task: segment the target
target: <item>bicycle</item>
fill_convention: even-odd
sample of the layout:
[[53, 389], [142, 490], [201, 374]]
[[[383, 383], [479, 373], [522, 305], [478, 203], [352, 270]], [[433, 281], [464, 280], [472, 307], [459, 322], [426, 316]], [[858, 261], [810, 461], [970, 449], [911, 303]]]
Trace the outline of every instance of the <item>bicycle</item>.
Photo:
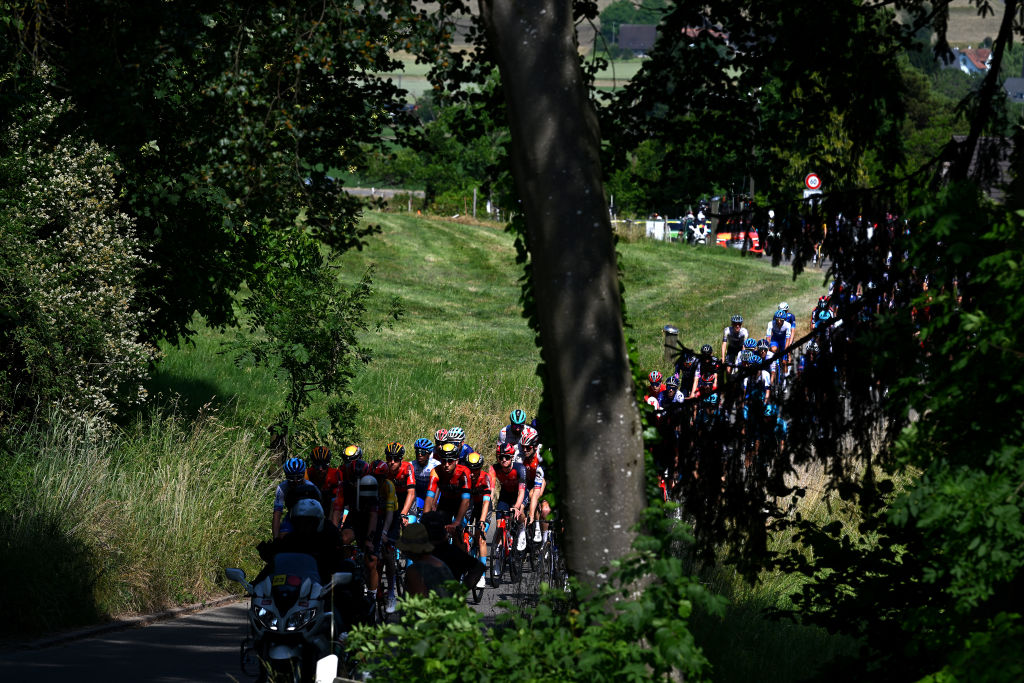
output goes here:
[[522, 561], [520, 554], [515, 545], [516, 529], [517, 525], [513, 523], [511, 530], [507, 520], [513, 514], [511, 510], [496, 510], [495, 515], [497, 528], [495, 536], [495, 545], [492, 555], [492, 567], [491, 582], [493, 587], [499, 586], [507, 569], [512, 582], [518, 582], [521, 577]]
[[[475, 560], [479, 561], [479, 546], [475, 541], [477, 524], [468, 524], [463, 527], [463, 532], [462, 541], [465, 549]], [[480, 604], [482, 597], [485, 588], [476, 585], [470, 587], [472, 597], [474, 604]]]
[[558, 535], [553, 527], [543, 542], [540, 551], [540, 569], [544, 579], [552, 589], [569, 592], [570, 588], [568, 580], [568, 575], [558, 541]]

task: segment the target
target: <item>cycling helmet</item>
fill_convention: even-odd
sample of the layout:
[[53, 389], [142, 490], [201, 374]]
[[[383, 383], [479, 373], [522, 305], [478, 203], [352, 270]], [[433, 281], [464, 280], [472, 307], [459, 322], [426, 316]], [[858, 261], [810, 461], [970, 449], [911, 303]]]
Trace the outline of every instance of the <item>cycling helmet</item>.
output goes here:
[[660, 383], [662, 379], [662, 373], [654, 369], [648, 376], [649, 381], [652, 385]]
[[812, 353], [816, 353], [820, 352], [820, 345], [816, 342], [811, 342], [807, 348], [807, 352]]
[[765, 406], [764, 415], [766, 417], [772, 417], [776, 415], [778, 411], [777, 406], [769, 404]]
[[515, 447], [510, 444], [506, 443], [499, 443], [496, 448], [496, 455], [498, 460], [501, 460], [504, 455], [510, 458], [514, 457], [515, 453]]
[[709, 357], [712, 353], [712, 348], [710, 344], [706, 344], [701, 347], [700, 352], [701, 357]]
[[688, 354], [684, 360], [683, 365], [687, 370], [692, 369], [697, 362], [697, 357], [692, 354]]
[[519, 409], [513, 409], [510, 414], [510, 421], [512, 425], [516, 425], [521, 426], [525, 424], [526, 418], [526, 414], [523, 410]]
[[712, 393], [706, 396], [705, 396], [702, 402], [705, 408], [718, 408], [718, 397], [717, 393]]
[[824, 309], [828, 307], [828, 296], [820, 296], [817, 305], [817, 309]]
[[678, 389], [680, 382], [680, 378], [676, 375], [672, 375], [667, 379], [665, 384], [667, 388], [673, 388]]
[[378, 460], [373, 462], [370, 468], [370, 474], [376, 477], [390, 477], [391, 471], [391, 466], [386, 461]]
[[283, 464], [284, 473], [288, 479], [301, 479], [305, 473], [306, 467], [305, 462], [300, 458], [290, 458]]
[[403, 445], [397, 442], [391, 442], [385, 447], [384, 452], [385, 458], [389, 460], [394, 459], [400, 459], [404, 457], [405, 453], [405, 449]]
[[786, 319], [786, 315], [785, 311], [779, 310], [777, 310], [773, 317], [776, 320], [784, 321]]
[[310, 456], [310, 464], [313, 466], [318, 466], [329, 465], [331, 454], [330, 450], [325, 446], [315, 446], [312, 450]]
[[356, 480], [365, 475], [370, 474], [370, 467], [364, 460], [356, 460], [351, 463], [349, 467], [350, 467], [348, 474], [351, 474], [353, 479]]
[[520, 446], [523, 448], [529, 448], [538, 445], [539, 440], [539, 436], [536, 432], [532, 432], [524, 435], [520, 441]]
[[414, 443], [414, 451], [425, 451], [429, 452], [433, 450], [433, 443], [427, 438], [422, 437], [417, 439]]
[[306, 498], [296, 502], [291, 508], [289, 512], [289, 518], [295, 531], [309, 533], [322, 530], [325, 516], [324, 511], [320, 502], [312, 498]]
[[364, 499], [369, 503], [371, 499], [376, 498], [378, 494], [378, 483], [376, 478], [370, 475], [365, 475], [357, 479], [355, 508], [358, 512]]
[[744, 348], [748, 350], [756, 350], [758, 345], [757, 340], [752, 338], [747, 338], [744, 342]]
[[731, 323], [735, 325], [736, 324], [740, 324], [741, 326], [744, 320], [742, 316], [740, 315], [733, 315], [731, 318]]
[[474, 451], [466, 456], [466, 464], [470, 470], [476, 471], [481, 469], [483, 465], [483, 458], [478, 452]]
[[460, 448], [456, 443], [450, 442], [441, 443], [439, 458], [442, 462], [445, 461], [457, 460], [459, 454]]
[[764, 339], [760, 339], [762, 340], [758, 340], [756, 347], [758, 351], [764, 349], [766, 350], [770, 348], [770, 345], [768, 341]]
[[363, 452], [360, 446], [356, 445], [348, 445], [343, 452], [343, 460], [347, 463], [357, 460], [361, 460], [363, 456]]
[[749, 353], [746, 360], [752, 365], [756, 366], [761, 365], [762, 361], [761, 357], [755, 353]]
[[787, 302], [783, 301], [778, 306], [778, 310], [785, 312], [788, 312], [789, 308], [789, 304]]
[[435, 431], [435, 443], [440, 443], [446, 440], [448, 435], [448, 430], [443, 428]]
[[466, 436], [464, 430], [460, 427], [451, 427], [447, 432], [447, 441], [457, 442], [461, 444], [465, 441]]

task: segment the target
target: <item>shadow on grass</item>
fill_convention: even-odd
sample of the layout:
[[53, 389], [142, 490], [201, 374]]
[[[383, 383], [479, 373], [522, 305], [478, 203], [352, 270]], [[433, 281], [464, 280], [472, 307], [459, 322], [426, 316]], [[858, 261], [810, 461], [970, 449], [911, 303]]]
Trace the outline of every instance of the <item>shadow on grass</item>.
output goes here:
[[98, 623], [106, 616], [95, 601], [94, 587], [100, 574], [100, 560], [91, 548], [67, 532], [67, 526], [55, 519], [30, 513], [14, 516], [0, 523], [0, 586], [4, 587], [4, 608], [9, 617], [0, 621], [0, 639], [20, 641], [73, 627]]
[[193, 415], [198, 413], [202, 408], [208, 404], [215, 408], [225, 408], [233, 398], [224, 395], [217, 385], [208, 381], [184, 376], [158, 367], [153, 373], [149, 385], [150, 394], [156, 396], [162, 396], [162, 401], [170, 401], [175, 402], [177, 411], [184, 415]]

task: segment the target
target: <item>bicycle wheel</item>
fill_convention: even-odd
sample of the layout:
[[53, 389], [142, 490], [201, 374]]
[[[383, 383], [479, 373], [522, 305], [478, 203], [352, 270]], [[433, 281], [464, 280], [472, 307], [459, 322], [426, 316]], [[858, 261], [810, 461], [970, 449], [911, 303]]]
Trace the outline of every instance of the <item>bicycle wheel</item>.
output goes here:
[[521, 554], [517, 549], [513, 548], [509, 554], [508, 561], [509, 574], [512, 582], [517, 583], [522, 579], [522, 573], [523, 559]]
[[492, 587], [497, 588], [501, 582], [501, 576], [504, 569], [504, 550], [505, 546], [503, 542], [499, 540], [499, 542], [493, 550], [491, 560], [492, 565], [489, 578]]

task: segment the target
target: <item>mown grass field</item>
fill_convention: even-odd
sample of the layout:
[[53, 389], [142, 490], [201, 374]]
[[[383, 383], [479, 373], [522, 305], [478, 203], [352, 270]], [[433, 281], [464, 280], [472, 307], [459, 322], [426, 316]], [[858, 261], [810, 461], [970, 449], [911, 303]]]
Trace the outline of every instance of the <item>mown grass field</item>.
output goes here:
[[[366, 334], [365, 342], [374, 352], [374, 361], [355, 379], [354, 396], [360, 410], [357, 427], [369, 455], [379, 454], [388, 440], [408, 443], [441, 427], [460, 425], [468, 431], [469, 442], [482, 448], [491, 444], [511, 409], [519, 406], [532, 415], [539, 402], [541, 386], [535, 371], [539, 358], [533, 335], [521, 313], [520, 288], [521, 267], [516, 265], [513, 238], [498, 224], [476, 224], [397, 213], [368, 213], [365, 219], [381, 228], [364, 249], [346, 254], [338, 261], [339, 277], [351, 283], [372, 265], [379, 308], [370, 315], [383, 311], [383, 302], [393, 296], [400, 297], [407, 312], [392, 328]], [[672, 365], [663, 359], [663, 327], [670, 323], [680, 328], [680, 341], [691, 348], [710, 342], [718, 352], [722, 329], [735, 312], [745, 316], [752, 334], [762, 334], [779, 302], [788, 300], [803, 326], [816, 299], [824, 289], [821, 272], [812, 271], [794, 280], [788, 267], [772, 268], [768, 260], [742, 256], [738, 251], [640, 240], [619, 245], [630, 327], [626, 334], [635, 341], [642, 368], [669, 371]], [[265, 370], [236, 366], [221, 351], [222, 334], [206, 329], [193, 347], [165, 350], [167, 354], [157, 373], [156, 384], [163, 393], [181, 390], [192, 406], [235, 399], [241, 409], [269, 414], [284, 391]], [[302, 451], [314, 444], [292, 444]]]

